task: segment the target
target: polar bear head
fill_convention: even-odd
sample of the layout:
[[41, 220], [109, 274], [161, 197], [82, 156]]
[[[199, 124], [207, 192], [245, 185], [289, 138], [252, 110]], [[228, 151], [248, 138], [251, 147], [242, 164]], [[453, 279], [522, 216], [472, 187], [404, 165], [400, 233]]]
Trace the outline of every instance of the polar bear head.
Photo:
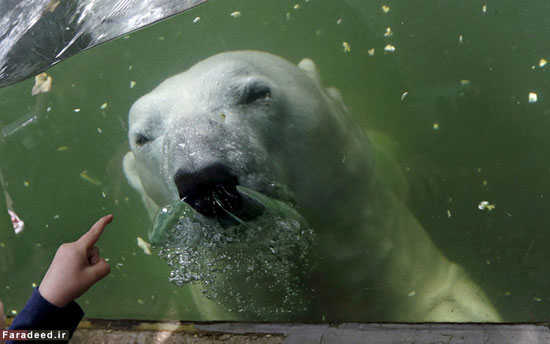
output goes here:
[[246, 217], [246, 205], [235, 191], [236, 185], [242, 185], [272, 197], [277, 197], [279, 191], [275, 185], [284, 185], [292, 191], [299, 206], [308, 214], [321, 218], [338, 202], [348, 203], [354, 201], [343, 197], [368, 181], [372, 170], [368, 145], [365, 135], [348, 121], [345, 109], [337, 90], [323, 88], [316, 67], [310, 59], [304, 59], [297, 66], [281, 58], [268, 53], [249, 51], [239, 51], [219, 54], [202, 61], [183, 73], [170, 77], [151, 92], [140, 98], [131, 108], [129, 118], [129, 141], [131, 150], [124, 158], [124, 170], [132, 186], [140, 192], [149, 210], [153, 213], [162, 205], [183, 199], [206, 216], [218, 216], [219, 212], [209, 197], [214, 189], [224, 193], [226, 205], [236, 213]]

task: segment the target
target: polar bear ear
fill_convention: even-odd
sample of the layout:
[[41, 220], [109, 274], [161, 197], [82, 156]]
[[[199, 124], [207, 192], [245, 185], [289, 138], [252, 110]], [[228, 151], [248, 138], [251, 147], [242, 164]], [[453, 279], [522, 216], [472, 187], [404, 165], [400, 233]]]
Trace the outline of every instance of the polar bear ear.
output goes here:
[[314, 82], [320, 85], [321, 83], [320, 75], [315, 64], [311, 59], [305, 58], [299, 62], [298, 67], [304, 71]]
[[[306, 58], [301, 60], [298, 66], [301, 69], [318, 85], [322, 88], [320, 75], [317, 68], [315, 64], [311, 59]], [[326, 95], [332, 100], [334, 104], [338, 104], [341, 108], [343, 110], [347, 113], [348, 109], [343, 100], [343, 98], [339, 90], [330, 86], [329, 88], [324, 89]]]

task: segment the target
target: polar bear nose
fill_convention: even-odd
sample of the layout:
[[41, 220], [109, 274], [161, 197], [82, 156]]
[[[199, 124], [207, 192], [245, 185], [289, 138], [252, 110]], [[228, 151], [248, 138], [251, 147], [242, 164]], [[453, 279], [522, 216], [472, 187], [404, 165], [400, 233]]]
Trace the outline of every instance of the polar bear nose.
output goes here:
[[214, 217], [229, 223], [234, 215], [245, 220], [249, 218], [258, 216], [263, 210], [256, 207], [251, 207], [249, 201], [244, 198], [237, 190], [238, 178], [230, 173], [229, 169], [222, 164], [212, 164], [196, 171], [191, 172], [183, 170], [178, 170], [174, 177], [174, 181], [178, 189], [179, 197], [190, 205], [201, 214], [208, 217]]
[[175, 175], [174, 180], [177, 187], [180, 199], [187, 198], [190, 194], [200, 192], [218, 185], [223, 186], [234, 186], [238, 185], [238, 178], [232, 175], [224, 164], [212, 164], [196, 171], [190, 172], [179, 169]]

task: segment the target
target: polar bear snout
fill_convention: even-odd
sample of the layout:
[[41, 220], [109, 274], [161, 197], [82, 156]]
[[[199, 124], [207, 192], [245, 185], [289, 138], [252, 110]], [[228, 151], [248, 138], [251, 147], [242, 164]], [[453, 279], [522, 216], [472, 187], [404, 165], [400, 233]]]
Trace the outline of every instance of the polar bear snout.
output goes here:
[[220, 163], [215, 163], [193, 172], [188, 172], [182, 169], [177, 171], [174, 177], [174, 181], [178, 189], [179, 197], [183, 199], [193, 194], [217, 185], [230, 187], [238, 185], [238, 178], [230, 173], [228, 168], [224, 165]]
[[239, 224], [235, 217], [243, 220], [248, 220], [258, 217], [263, 211], [263, 207], [253, 200], [237, 192], [238, 178], [232, 174], [226, 166], [220, 163], [214, 163], [196, 171], [190, 172], [181, 169], [176, 172], [174, 179], [178, 192], [180, 198], [187, 203], [204, 216], [218, 219], [221, 224], [225, 226]]

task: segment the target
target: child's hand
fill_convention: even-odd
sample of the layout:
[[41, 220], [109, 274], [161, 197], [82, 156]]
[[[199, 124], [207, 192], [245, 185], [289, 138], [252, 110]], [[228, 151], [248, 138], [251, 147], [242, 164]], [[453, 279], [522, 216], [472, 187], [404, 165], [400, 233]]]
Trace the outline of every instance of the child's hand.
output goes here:
[[112, 215], [107, 215], [95, 223], [88, 232], [84, 234], [81, 238], [74, 242], [62, 244], [57, 251], [53, 260], [39, 287], [40, 294], [48, 301], [54, 305], [59, 307], [63, 307], [73, 300], [79, 297], [98, 281], [105, 277], [110, 271], [110, 266], [99, 254], [99, 250], [95, 245], [106, 225], [110, 223], [113, 219]]

